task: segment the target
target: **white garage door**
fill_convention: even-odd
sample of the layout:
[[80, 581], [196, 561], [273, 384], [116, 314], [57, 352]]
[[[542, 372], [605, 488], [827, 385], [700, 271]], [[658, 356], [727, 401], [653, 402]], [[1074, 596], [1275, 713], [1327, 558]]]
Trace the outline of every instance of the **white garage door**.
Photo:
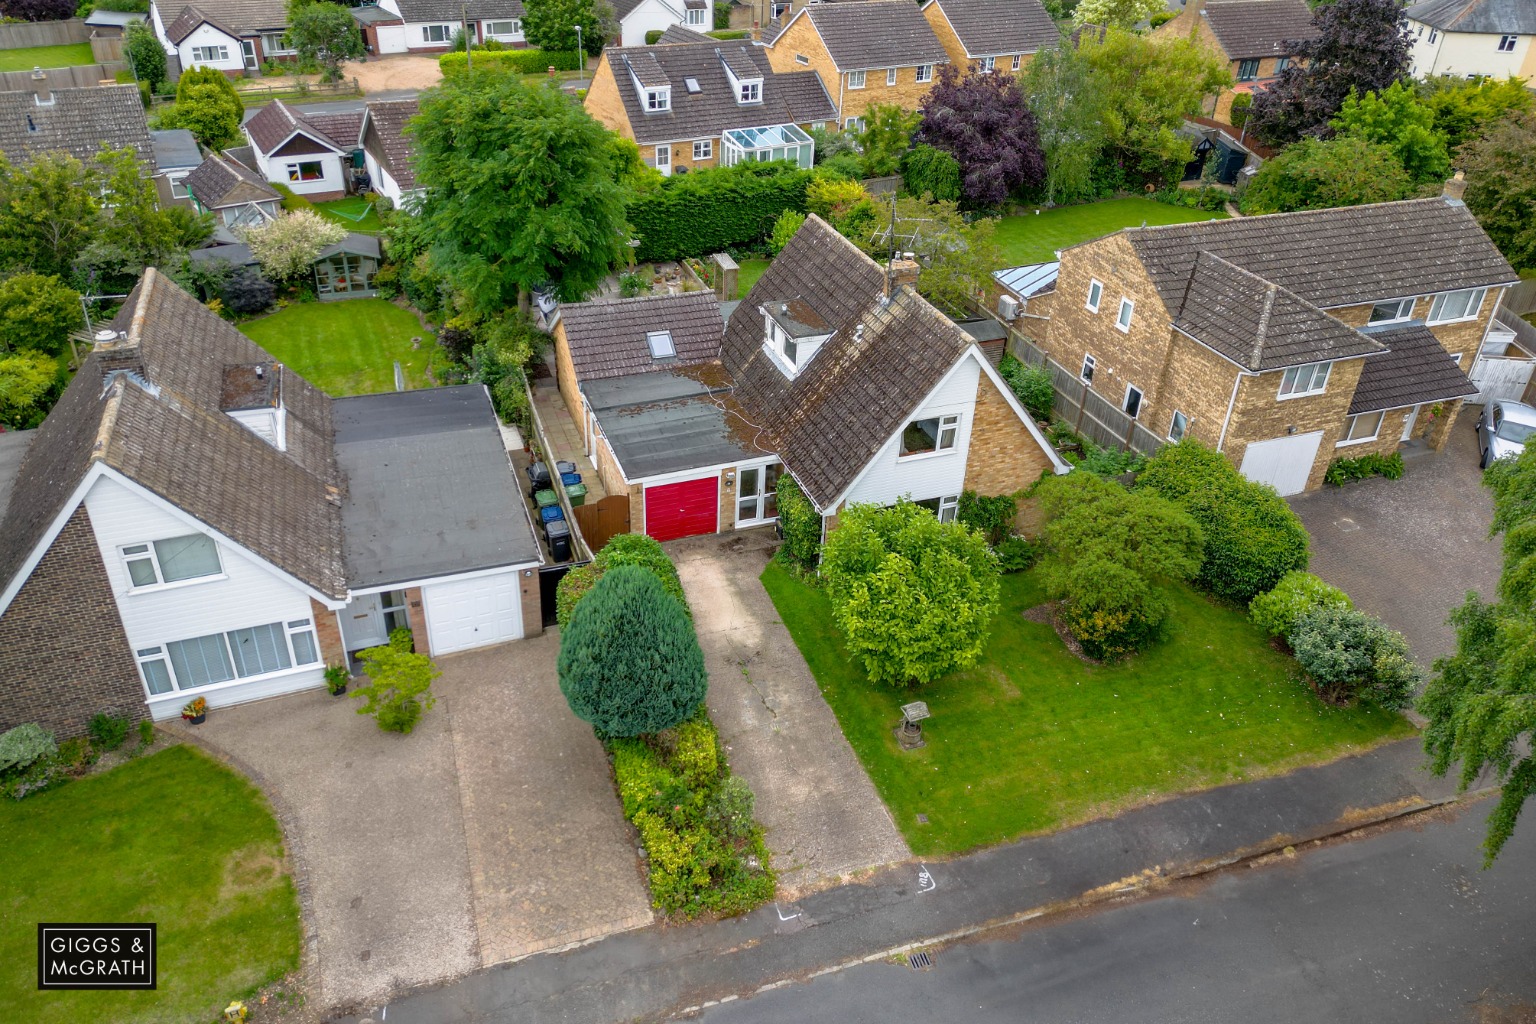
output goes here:
[[1249, 480], [1272, 485], [1282, 495], [1290, 495], [1303, 491], [1313, 468], [1322, 436], [1322, 431], [1251, 443], [1247, 446], [1240, 470]]
[[521, 638], [523, 634], [519, 572], [514, 571], [453, 582], [424, 585], [422, 589], [431, 653], [438, 655]]
[[402, 25], [394, 26], [378, 26], [377, 31], [378, 48], [381, 54], [405, 53], [408, 48], [406, 26]]

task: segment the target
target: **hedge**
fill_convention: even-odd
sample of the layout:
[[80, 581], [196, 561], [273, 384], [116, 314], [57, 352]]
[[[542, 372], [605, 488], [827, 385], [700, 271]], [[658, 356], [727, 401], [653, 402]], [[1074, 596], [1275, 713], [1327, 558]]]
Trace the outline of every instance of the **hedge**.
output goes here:
[[635, 257], [644, 262], [699, 256], [757, 243], [768, 236], [780, 215], [787, 209], [805, 212], [805, 191], [813, 172], [796, 168], [787, 161], [773, 161], [673, 175], [632, 198], [627, 217], [641, 243]]
[[[473, 67], [507, 70], [519, 74], [537, 74], [546, 72], [551, 65], [558, 70], [577, 70], [580, 64], [574, 52], [552, 52], [535, 49], [511, 49], [496, 51], [473, 51]], [[442, 73], [447, 76], [463, 72], [468, 64], [468, 57], [463, 52], [455, 51], [440, 55], [439, 62]]]

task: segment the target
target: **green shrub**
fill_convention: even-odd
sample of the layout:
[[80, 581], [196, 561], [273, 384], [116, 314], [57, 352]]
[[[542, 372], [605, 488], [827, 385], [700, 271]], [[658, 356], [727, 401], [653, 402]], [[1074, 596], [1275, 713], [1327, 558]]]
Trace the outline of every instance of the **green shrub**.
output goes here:
[[567, 626], [578, 601], [590, 591], [602, 574], [603, 570], [595, 561], [574, 567], [563, 575], [556, 587], [556, 599], [557, 623], [563, 631]]
[[1347, 594], [1310, 573], [1295, 570], [1288, 573], [1269, 591], [1254, 597], [1249, 606], [1251, 620], [1271, 636], [1288, 638], [1298, 619], [1319, 608], [1327, 607], [1352, 608], [1352, 603]]
[[143, 719], [138, 724], [139, 741], [142, 748], [151, 745], [154, 741], [154, 724], [152, 720], [148, 719]]
[[525, 438], [531, 438], [534, 432], [531, 403], [526, 388], [525, 378], [520, 370], [505, 375], [490, 388], [494, 411], [504, 422], [516, 426]]
[[925, 144], [915, 147], [903, 156], [901, 166], [903, 185], [907, 192], [915, 196], [931, 196], [935, 201], [959, 202], [961, 189], [961, 175], [959, 162], [949, 153]]
[[1143, 650], [1159, 638], [1167, 612], [1167, 603], [1144, 577], [1119, 563], [1104, 558], [1091, 558], [1078, 561], [1060, 575], [1055, 590], [1064, 596], [1062, 613], [1064, 624], [1089, 657], [1099, 660], [1112, 661]]
[[1085, 444], [1085, 455], [1077, 463], [1077, 468], [1099, 476], [1113, 478], [1129, 473], [1139, 472], [1145, 465], [1147, 457], [1142, 453], [1126, 451], [1110, 447], [1100, 447], [1089, 442]]
[[1328, 466], [1324, 479], [1326, 483], [1341, 486], [1346, 483], [1378, 475], [1390, 480], [1400, 479], [1405, 471], [1401, 452], [1394, 452], [1389, 456], [1374, 452], [1355, 458], [1335, 458]]
[[777, 481], [776, 490], [779, 526], [783, 536], [783, 542], [775, 557], [785, 564], [800, 570], [812, 570], [819, 562], [823, 524], [821, 515], [788, 473], [781, 473]]
[[804, 213], [794, 210], [786, 209], [775, 222], [769, 240], [769, 248], [772, 255], [777, 256], [804, 224], [806, 217]]
[[1049, 370], [1044, 367], [1037, 367], [1024, 363], [1010, 355], [1004, 355], [999, 368], [1000, 374], [1023, 406], [1038, 421], [1048, 421], [1054, 404], [1055, 393], [1053, 381]]
[[422, 714], [434, 706], [435, 698], [430, 691], [430, 685], [441, 673], [426, 654], [413, 653], [396, 645], [396, 634], [404, 632], [409, 639], [409, 630], [392, 630], [389, 645], [365, 649], [357, 654], [369, 683], [354, 688], [350, 696], [364, 698], [364, 705], [356, 709], [358, 714], [372, 714], [381, 730], [410, 734]]
[[698, 714], [678, 726], [671, 758], [672, 766], [685, 784], [694, 789], [710, 789], [720, 774], [721, 760], [717, 734], [702, 706]]
[[1008, 536], [1017, 515], [1018, 502], [1012, 495], [1001, 495], [989, 497], [979, 496], [976, 492], [967, 490], [962, 493], [959, 500], [956, 515], [958, 521], [981, 534], [990, 546], [996, 546]]
[[21, 772], [40, 760], [54, 756], [58, 749], [52, 734], [35, 723], [26, 723], [15, 727], [0, 735], [0, 776]]
[[737, 776], [727, 774], [706, 804], [705, 815], [711, 824], [730, 838], [742, 838], [750, 835], [756, 826], [754, 818], [755, 798], [749, 786]]
[[728, 31], [731, 11], [731, 4], [724, 2], [715, 2], [712, 6], [712, 21], [711, 28], [715, 31]]
[[1155, 13], [1150, 17], [1149, 22], [1150, 27], [1154, 29], [1170, 21], [1177, 16], [1177, 12], [1169, 10], [1164, 10]]
[[1246, 125], [1252, 108], [1253, 98], [1252, 93], [1238, 93], [1233, 99], [1230, 110], [1229, 123], [1240, 129]]
[[1272, 589], [1287, 572], [1305, 569], [1309, 558], [1309, 537], [1301, 521], [1274, 489], [1245, 479], [1223, 455], [1189, 439], [1162, 447], [1148, 461], [1137, 482], [1139, 489], [1145, 488], [1181, 506], [1201, 525], [1204, 535], [1204, 555], [1196, 582], [1216, 596], [1245, 605], [1258, 595]]
[[[576, 70], [580, 67], [577, 56], [574, 52], [553, 52], [535, 49], [508, 49], [497, 51], [476, 51], [473, 56], [473, 66], [477, 71], [484, 69], [502, 70], [521, 75], [543, 74], [551, 66], [563, 71]], [[466, 70], [469, 58], [461, 51], [441, 54], [439, 58], [440, 69], [445, 77], [461, 74]]]
[[111, 751], [121, 746], [126, 739], [130, 728], [129, 718], [110, 712], [99, 712], [92, 717], [88, 727], [89, 734], [94, 745], [101, 751]]
[[1035, 563], [1039, 556], [1038, 548], [1023, 537], [1011, 536], [1005, 538], [994, 548], [1000, 571], [1006, 574], [1026, 571]]
[[86, 736], [67, 740], [59, 744], [58, 751], [52, 759], [57, 769], [70, 776], [77, 777], [84, 774], [100, 757], [100, 753]]
[[1392, 711], [1409, 707], [1422, 677], [1403, 636], [1373, 617], [1354, 609], [1327, 605], [1316, 609], [1298, 619], [1289, 638], [1298, 662], [1326, 696], [1338, 702], [1364, 701]]
[[641, 244], [635, 253], [639, 261], [673, 260], [728, 250], [733, 247], [758, 244], [765, 239], [784, 210], [805, 211], [805, 191], [813, 172], [796, 168], [786, 161], [742, 163], [732, 167], [699, 170], [686, 175], [674, 175], [636, 193], [629, 203], [628, 218]]
[[644, 41], [647, 46], [655, 45], [663, 34], [663, 30], [649, 30], [644, 35]]
[[751, 35], [748, 30], [727, 30], [714, 30], [707, 33], [706, 34], [716, 39], [726, 41], [746, 39]]
[[650, 292], [650, 282], [641, 274], [634, 272], [627, 272], [620, 275], [619, 282], [620, 297], [625, 298], [639, 297]]
[[388, 638], [388, 646], [403, 653], [410, 653], [414, 651], [414, 639], [412, 630], [406, 627], [398, 627], [389, 631]]
[[613, 536], [598, 553], [596, 561], [605, 571], [623, 565], [633, 565], [647, 569], [659, 579], [667, 592], [680, 603], [691, 619], [691, 611], [675, 565], [659, 542], [646, 534], [624, 533]]
[[655, 803], [666, 793], [680, 784], [679, 779], [644, 741], [635, 739], [619, 739], [612, 742], [615, 776], [625, 816], [632, 819], [637, 812]]

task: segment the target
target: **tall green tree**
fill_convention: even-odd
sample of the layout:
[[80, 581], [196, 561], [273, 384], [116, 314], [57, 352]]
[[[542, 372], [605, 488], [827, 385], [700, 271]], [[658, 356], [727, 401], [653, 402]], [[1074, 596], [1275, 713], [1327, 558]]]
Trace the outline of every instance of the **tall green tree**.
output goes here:
[[1527, 113], [1498, 121], [1482, 136], [1464, 145], [1457, 156], [1467, 178], [1466, 203], [1490, 238], [1508, 260], [1517, 268], [1536, 268], [1536, 114]]
[[69, 276], [75, 257], [93, 240], [101, 222], [101, 184], [99, 172], [66, 153], [40, 155], [18, 169], [0, 157], [0, 267], [29, 270], [46, 275]]
[[1330, 124], [1337, 137], [1359, 139], [1388, 147], [1396, 154], [1411, 181], [1416, 184], [1443, 181], [1449, 173], [1450, 159], [1446, 137], [1434, 127], [1434, 112], [1419, 99], [1416, 88], [1407, 82], [1399, 80], [1383, 91], [1360, 94], [1351, 92]]
[[0, 354], [0, 426], [12, 429], [26, 429], [37, 425], [46, 411], [48, 395], [58, 383], [59, 371], [56, 360], [42, 353], [31, 351], [22, 351], [9, 354]]
[[1289, 147], [1263, 165], [1245, 190], [1242, 200], [1242, 211], [1249, 215], [1348, 206], [1405, 199], [1414, 193], [1413, 184], [1398, 155], [1390, 147], [1353, 136], [1324, 140], [1308, 138]]
[[433, 260], [475, 311], [490, 316], [515, 303], [525, 307], [530, 290], [553, 281], [563, 300], [577, 301], [590, 292], [624, 254], [627, 231], [624, 190], [612, 179], [614, 160], [608, 131], [552, 87], [529, 87], [511, 75], [479, 70], [450, 78], [421, 98], [421, 115], [412, 121], [419, 183], [427, 190], [420, 212]]
[[589, 57], [599, 55], [607, 41], [615, 34], [616, 24], [611, 7], [603, 0], [527, 0], [522, 25], [529, 45], [545, 50], [570, 53], [576, 51], [577, 35], [574, 26], [581, 25], [581, 44]]
[[348, 7], [325, 0], [292, 0], [289, 6], [289, 25], [286, 38], [303, 59], [315, 61], [323, 69], [322, 81], [335, 82], [341, 79], [341, 66], [345, 61], [363, 56], [364, 46], [358, 26]]
[[[967, 219], [955, 202], [930, 201], [905, 194], [895, 199], [895, 250], [913, 252], [922, 269], [915, 286], [923, 296], [941, 308], [956, 314], [965, 311], [968, 299], [975, 299], [992, 284], [992, 274], [1004, 261], [994, 235], [997, 221], [991, 218]], [[891, 212], [888, 203], [881, 200], [873, 231], [848, 237], [881, 263], [890, 258], [894, 244], [890, 238]]]
[[1166, 0], [1078, 0], [1072, 14], [1073, 22], [1079, 26], [1106, 25], [1129, 29], [1159, 13], [1167, 10]]
[[920, 120], [920, 115], [893, 104], [875, 104], [866, 111], [865, 126], [858, 134], [858, 142], [863, 154], [865, 176], [874, 177], [894, 174], [899, 170], [901, 158], [911, 147], [911, 138]]
[[133, 73], [139, 81], [147, 82], [152, 92], [158, 92], [167, 75], [167, 64], [165, 49], [146, 22], [134, 21], [129, 23], [124, 33], [123, 52]]
[[161, 129], [184, 128], [190, 131], [204, 147], [220, 149], [236, 144], [241, 137], [240, 129], [244, 113], [243, 104], [228, 79], [217, 68], [201, 67], [183, 72], [177, 84], [176, 103], [157, 114], [154, 125]]
[[1520, 78], [1474, 80], [1442, 74], [1419, 84], [1419, 93], [1423, 102], [1431, 111], [1434, 129], [1446, 137], [1447, 145], [1452, 152], [1464, 143], [1480, 136], [1497, 121], [1509, 115], [1530, 112], [1536, 105], [1531, 92]]
[[1023, 86], [1036, 120], [1045, 159], [1044, 199], [1048, 204], [1065, 203], [1090, 197], [1092, 171], [1105, 145], [1106, 133], [1103, 117], [1104, 98], [1094, 86], [1093, 67], [1077, 47], [1062, 46], [1041, 50], [1030, 62], [1023, 75]]
[[83, 315], [79, 295], [56, 276], [22, 272], [0, 282], [0, 353], [29, 351], [56, 354], [65, 347], [70, 332], [83, 328]]

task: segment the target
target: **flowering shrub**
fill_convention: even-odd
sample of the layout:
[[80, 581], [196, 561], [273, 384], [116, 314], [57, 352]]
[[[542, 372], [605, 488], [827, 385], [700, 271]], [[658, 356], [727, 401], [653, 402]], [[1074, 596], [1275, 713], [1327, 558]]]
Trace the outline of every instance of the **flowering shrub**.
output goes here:
[[312, 210], [301, 209], [286, 212], [267, 224], [241, 229], [238, 233], [241, 240], [247, 246], [267, 277], [274, 281], [292, 281], [307, 274], [321, 250], [346, 238], [348, 232], [341, 225], [325, 219]]

